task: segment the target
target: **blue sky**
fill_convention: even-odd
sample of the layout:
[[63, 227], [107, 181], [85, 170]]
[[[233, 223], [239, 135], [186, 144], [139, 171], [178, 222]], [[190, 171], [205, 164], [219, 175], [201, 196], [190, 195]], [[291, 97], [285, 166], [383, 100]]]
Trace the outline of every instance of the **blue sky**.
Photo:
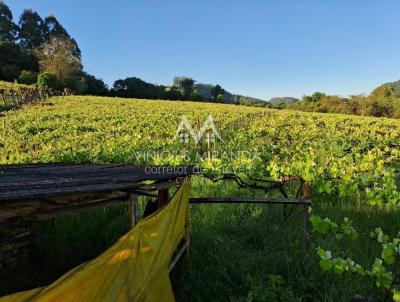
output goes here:
[[400, 1], [339, 0], [331, 1], [299, 0], [295, 1], [219, 0], [158, 0], [117, 0], [113, 1], [77, 0], [62, 1], [46, 0], [4, 0], [14, 13], [14, 19], [18, 19], [24, 8], [34, 8], [43, 17], [53, 13], [77, 41], [82, 51], [85, 69], [110, 84], [116, 79], [135, 76], [149, 82], [168, 85], [175, 75], [190, 76], [199, 82], [218, 84], [231, 92], [266, 99], [276, 96], [293, 96], [297, 97], [317, 91], [342, 95], [366, 93], [381, 83], [400, 79]]

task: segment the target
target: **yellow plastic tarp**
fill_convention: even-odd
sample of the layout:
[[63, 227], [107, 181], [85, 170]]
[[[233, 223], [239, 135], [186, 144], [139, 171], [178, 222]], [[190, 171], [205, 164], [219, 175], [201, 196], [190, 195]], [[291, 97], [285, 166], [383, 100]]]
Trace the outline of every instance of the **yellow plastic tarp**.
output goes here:
[[166, 206], [150, 216], [143, 219], [129, 232], [122, 237], [111, 247], [102, 254], [93, 260], [82, 264], [67, 273], [49, 286], [43, 287], [14, 294], [0, 298], [0, 302], [29, 301], [63, 301], [67, 302], [88, 301], [175, 301], [168, 273], [168, 268], [171, 257], [179, 242], [185, 233], [190, 185], [186, 183], [180, 187]]

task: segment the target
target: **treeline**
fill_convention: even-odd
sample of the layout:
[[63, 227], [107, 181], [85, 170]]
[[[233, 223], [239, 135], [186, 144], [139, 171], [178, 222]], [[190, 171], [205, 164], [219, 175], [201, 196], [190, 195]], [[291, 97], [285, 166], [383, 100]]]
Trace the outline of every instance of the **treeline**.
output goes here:
[[0, 0], [0, 80], [15, 82], [28, 85], [35, 84], [42, 88], [61, 90], [67, 89], [77, 93], [97, 94], [98, 95], [107, 94], [107, 88], [104, 82], [84, 72], [81, 60], [81, 50], [76, 42], [54, 16], [48, 16], [42, 19], [37, 12], [30, 9], [24, 10], [17, 23], [14, 22], [12, 12], [4, 2]]
[[370, 95], [366, 96], [359, 95], [346, 98], [334, 95], [328, 95], [320, 92], [316, 92], [310, 96], [304, 96], [300, 102], [290, 105], [288, 108], [297, 110], [315, 112], [348, 114], [364, 116], [386, 117], [393, 118], [400, 118], [400, 81], [395, 81], [397, 82], [387, 83], [382, 85], [373, 90]]
[[[181, 100], [202, 101], [206, 99], [198, 92], [195, 86], [195, 82], [193, 79], [186, 77], [175, 77], [171, 86], [157, 85], [150, 83], [148, 83], [136, 77], [127, 77], [129, 78], [116, 80], [108, 93], [112, 96], [131, 98], [154, 99], [177, 100]], [[213, 93], [211, 99], [217, 100]]]
[[109, 95], [119, 97], [134, 98], [153, 99], [176, 100], [199, 101], [221, 103], [251, 106], [266, 107], [273, 107], [271, 104], [262, 100], [246, 96], [232, 94], [227, 91], [217, 84], [217, 85], [198, 83], [190, 77], [176, 76], [173, 80], [171, 86], [157, 85], [150, 83], [148, 83], [136, 77], [129, 77], [125, 79], [121, 79], [114, 82], [113, 87], [109, 90]]
[[51, 90], [68, 93], [98, 95], [132, 98], [153, 99], [200, 101], [267, 107], [271, 105], [261, 100], [245, 96], [231, 94], [219, 85], [197, 83], [192, 78], [181, 76], [174, 78], [171, 86], [158, 85], [146, 82], [136, 77], [132, 77], [116, 80], [110, 89], [102, 80], [84, 72], [81, 60], [81, 51], [76, 41], [53, 15], [42, 18], [37, 12], [31, 9], [24, 10], [17, 24], [14, 20], [12, 13], [8, 6], [0, 0], [0, 80], [30, 85], [34, 84], [41, 89]]

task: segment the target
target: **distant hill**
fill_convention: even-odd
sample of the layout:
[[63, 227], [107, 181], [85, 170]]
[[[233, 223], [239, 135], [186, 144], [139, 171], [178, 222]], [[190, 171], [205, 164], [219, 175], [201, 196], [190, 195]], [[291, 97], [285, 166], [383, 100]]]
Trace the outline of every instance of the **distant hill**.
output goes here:
[[299, 99], [292, 97], [275, 97], [273, 98], [272, 98], [268, 101], [270, 102], [272, 106], [284, 106], [286, 107], [290, 105], [300, 101]]
[[371, 96], [376, 97], [387, 97], [400, 98], [400, 80], [397, 81], [383, 84], [374, 89], [371, 93]]
[[[213, 102], [219, 102], [231, 104], [237, 104], [249, 106], [264, 107], [269, 107], [270, 103], [266, 101], [257, 98], [230, 93], [218, 85], [198, 83], [194, 83], [194, 88], [197, 93], [202, 96], [203, 100], [209, 100]], [[223, 97], [219, 99], [214, 95], [217, 88], [219, 91], [223, 96]]]

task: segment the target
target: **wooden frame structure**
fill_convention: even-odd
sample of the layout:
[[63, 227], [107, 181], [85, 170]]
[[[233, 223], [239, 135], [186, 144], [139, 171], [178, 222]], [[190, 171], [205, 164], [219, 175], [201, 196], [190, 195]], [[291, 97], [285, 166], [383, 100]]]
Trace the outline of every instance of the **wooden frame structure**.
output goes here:
[[[67, 164], [59, 163], [53, 164], [0, 165], [0, 269], [8, 262], [12, 262], [25, 253], [18, 251], [27, 247], [32, 239], [32, 234], [26, 222], [38, 219], [44, 219], [127, 202], [129, 206], [131, 229], [137, 224], [140, 218], [138, 208], [139, 196], [147, 196], [155, 199], [155, 203], [148, 203], [143, 215], [145, 217], [166, 205], [170, 199], [169, 188], [178, 187], [192, 175], [197, 172], [193, 166], [146, 166], [111, 164]], [[241, 203], [280, 205], [284, 205], [284, 219], [286, 219], [286, 206], [291, 205], [304, 207], [304, 248], [308, 248], [310, 239], [309, 230], [309, 217], [308, 210], [311, 205], [309, 184], [305, 183], [303, 187], [303, 198], [299, 199], [275, 198], [220, 197], [210, 198], [192, 198], [188, 201], [193, 204], [203, 203], [207, 204], [226, 203], [234, 204]], [[187, 220], [185, 231], [185, 235], [172, 259], [169, 267], [170, 271], [185, 252], [188, 256], [189, 246], [189, 224]]]
[[309, 246], [310, 242], [309, 223], [309, 209], [311, 204], [310, 194], [307, 188], [304, 193], [304, 197], [300, 199], [280, 198], [259, 198], [237, 197], [223, 197], [201, 198], [190, 198], [189, 202], [192, 204], [253, 204], [276, 205], [283, 205], [283, 217], [285, 221], [288, 219], [286, 206], [303, 206], [303, 241], [305, 251]]
[[[17, 260], [13, 258], [21, 257], [20, 249], [27, 247], [32, 238], [29, 226], [25, 223], [37, 219], [44, 219], [77, 212], [128, 202], [130, 213], [130, 225], [132, 229], [139, 222], [138, 202], [139, 196], [148, 196], [156, 198], [155, 203], [148, 203], [143, 218], [166, 205], [169, 200], [169, 188], [178, 187], [195, 172], [193, 166], [146, 166], [111, 164], [59, 164], [36, 164], [0, 165], [0, 269]], [[189, 243], [189, 230], [187, 225], [183, 243], [171, 261], [172, 268], [188, 247]]]

